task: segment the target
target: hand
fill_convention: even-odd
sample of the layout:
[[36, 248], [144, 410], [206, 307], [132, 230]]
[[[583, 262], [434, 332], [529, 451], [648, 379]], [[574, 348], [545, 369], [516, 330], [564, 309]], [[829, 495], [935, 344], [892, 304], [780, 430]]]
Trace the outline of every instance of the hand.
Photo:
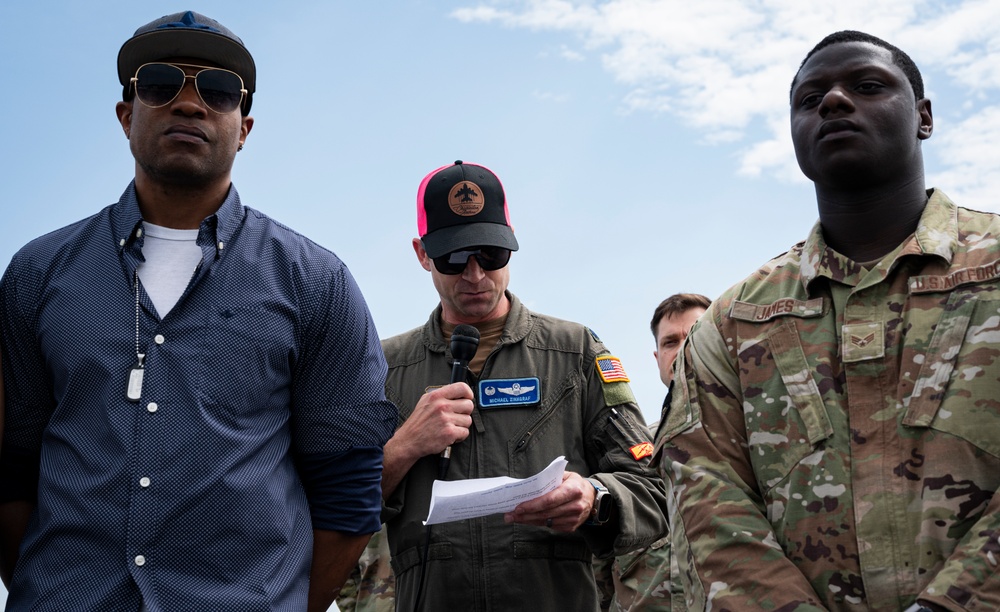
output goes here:
[[520, 504], [511, 512], [504, 514], [505, 523], [514, 522], [552, 528], [556, 531], [569, 533], [575, 530], [590, 518], [596, 495], [596, 489], [582, 476], [573, 472], [564, 472], [562, 483], [554, 490], [540, 497]]
[[422, 396], [412, 412], [394, 436], [396, 443], [401, 443], [410, 448], [410, 455], [415, 458], [441, 453], [446, 448], [467, 438], [472, 421], [471, 415], [474, 408], [472, 389], [465, 383], [460, 382], [451, 384], [429, 391]]

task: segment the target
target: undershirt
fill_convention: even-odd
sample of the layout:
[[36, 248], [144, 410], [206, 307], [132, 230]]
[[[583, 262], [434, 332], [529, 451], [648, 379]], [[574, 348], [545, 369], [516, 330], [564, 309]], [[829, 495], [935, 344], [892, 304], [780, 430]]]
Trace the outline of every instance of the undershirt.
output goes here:
[[189, 284], [195, 270], [202, 260], [203, 255], [197, 243], [198, 229], [176, 229], [159, 226], [143, 221], [144, 240], [142, 250], [145, 262], [138, 264], [137, 271], [143, 287], [153, 303], [161, 319], [172, 309]]
[[[486, 359], [496, 346], [499, 341], [506, 323], [508, 315], [504, 313], [501, 317], [472, 325], [480, 332], [480, 338], [475, 356], [469, 364], [468, 368], [474, 375], [479, 376], [485, 364]], [[442, 331], [446, 345], [450, 343], [451, 337], [457, 325], [442, 321]]]

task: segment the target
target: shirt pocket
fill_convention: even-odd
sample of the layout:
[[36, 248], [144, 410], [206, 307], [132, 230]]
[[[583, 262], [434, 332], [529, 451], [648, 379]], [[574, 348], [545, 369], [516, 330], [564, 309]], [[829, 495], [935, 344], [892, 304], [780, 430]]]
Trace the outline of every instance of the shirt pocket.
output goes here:
[[775, 365], [769, 377], [758, 381], [759, 373], [755, 373], [754, 382], [744, 384], [744, 419], [746, 424], [749, 453], [759, 485], [765, 494], [784, 480], [799, 463], [814, 453], [816, 447], [833, 434], [833, 428], [821, 394], [813, 375], [815, 367], [810, 364], [803, 349], [795, 323], [790, 317], [776, 320], [763, 334], [756, 355], [769, 355]]
[[274, 401], [290, 394], [291, 369], [295, 359], [296, 347], [293, 318], [283, 307], [277, 304], [256, 304], [247, 306], [212, 309], [203, 339], [201, 356], [203, 363], [199, 377], [198, 391], [209, 404], [234, 415], [249, 415], [260, 409], [272, 406]]
[[[949, 296], [925, 350], [915, 352], [910, 362], [921, 361], [903, 419], [903, 426], [931, 429], [951, 435], [995, 457], [1000, 457], [1000, 438], [995, 434], [1000, 428], [1000, 320], [1000, 301], [976, 299], [968, 293], [954, 292]], [[915, 299], [913, 309], [921, 304]]]

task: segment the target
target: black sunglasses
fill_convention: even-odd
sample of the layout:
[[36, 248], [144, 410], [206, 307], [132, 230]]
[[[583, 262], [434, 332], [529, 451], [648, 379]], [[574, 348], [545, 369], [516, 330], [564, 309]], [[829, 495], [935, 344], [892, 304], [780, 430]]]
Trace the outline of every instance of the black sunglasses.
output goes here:
[[471, 256], [475, 258], [478, 264], [484, 271], [491, 271], [501, 269], [508, 264], [511, 254], [511, 250], [506, 248], [493, 246], [480, 246], [469, 250], [458, 250], [433, 259], [435, 267], [440, 273], [448, 275], [458, 275], [464, 271]]
[[[131, 81], [135, 88], [136, 96], [142, 104], [152, 108], [162, 107], [172, 102], [181, 92], [188, 79], [193, 79], [197, 93], [208, 108], [217, 113], [224, 114], [231, 112], [239, 107], [247, 93], [241, 77], [234, 72], [225, 69], [185, 64], [147, 63], [139, 67]], [[192, 75], [188, 75], [183, 68], [201, 69]]]

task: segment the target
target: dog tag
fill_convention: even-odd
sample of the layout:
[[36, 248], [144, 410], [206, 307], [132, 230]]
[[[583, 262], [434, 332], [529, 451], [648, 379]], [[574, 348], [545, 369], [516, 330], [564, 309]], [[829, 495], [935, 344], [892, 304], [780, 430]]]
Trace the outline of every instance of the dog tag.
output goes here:
[[144, 354], [138, 354], [137, 362], [130, 371], [128, 379], [127, 392], [127, 399], [133, 402], [138, 402], [141, 397], [144, 374]]

